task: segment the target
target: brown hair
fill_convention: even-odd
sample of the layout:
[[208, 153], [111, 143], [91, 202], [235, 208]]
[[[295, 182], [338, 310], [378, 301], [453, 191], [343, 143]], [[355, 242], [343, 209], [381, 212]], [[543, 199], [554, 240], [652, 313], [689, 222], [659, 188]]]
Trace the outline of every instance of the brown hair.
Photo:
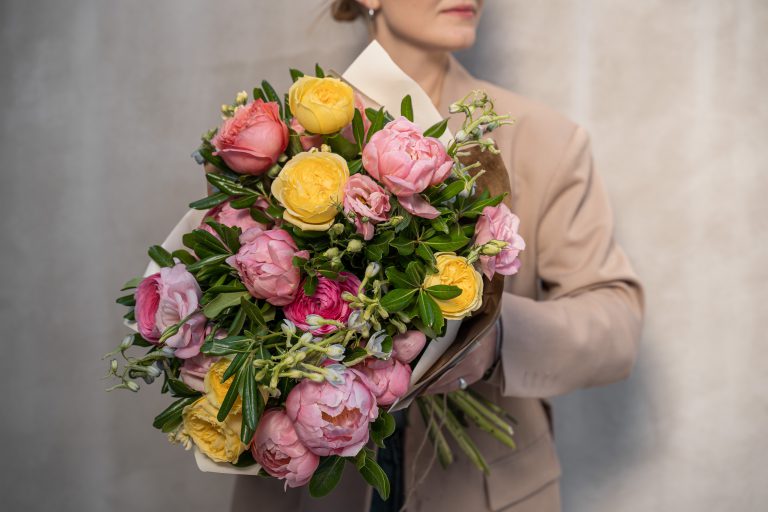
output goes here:
[[333, 0], [331, 6], [331, 16], [337, 21], [352, 21], [365, 14], [366, 10], [357, 0]]

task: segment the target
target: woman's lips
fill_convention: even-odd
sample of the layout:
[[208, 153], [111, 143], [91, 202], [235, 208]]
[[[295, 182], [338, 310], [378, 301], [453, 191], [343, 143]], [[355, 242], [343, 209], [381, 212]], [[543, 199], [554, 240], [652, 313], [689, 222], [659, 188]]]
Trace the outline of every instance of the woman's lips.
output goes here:
[[459, 6], [441, 11], [444, 13], [462, 17], [466, 18], [470, 18], [474, 17], [476, 13], [476, 8], [472, 5], [468, 5], [464, 6]]

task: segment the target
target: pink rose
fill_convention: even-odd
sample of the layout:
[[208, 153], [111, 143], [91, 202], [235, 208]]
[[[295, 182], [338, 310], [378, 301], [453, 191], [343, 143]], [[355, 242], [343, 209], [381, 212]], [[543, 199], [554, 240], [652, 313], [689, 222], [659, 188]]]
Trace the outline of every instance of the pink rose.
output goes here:
[[411, 374], [411, 369], [409, 365], [403, 363], [393, 357], [386, 360], [382, 360], [375, 358], [369, 358], [354, 367], [366, 376], [371, 383], [369, 387], [376, 397], [378, 405], [383, 406], [390, 405], [407, 392], [409, 386]]
[[225, 261], [237, 270], [241, 279], [252, 296], [266, 301], [276, 306], [284, 306], [294, 300], [300, 281], [300, 270], [293, 265], [293, 256], [308, 258], [310, 254], [305, 250], [299, 251], [297, 245], [288, 232], [282, 229], [263, 230], [255, 226], [240, 235], [239, 239], [242, 244], [237, 254], [228, 257]]
[[286, 318], [291, 321], [301, 330], [311, 332], [315, 335], [323, 335], [334, 331], [338, 328], [330, 324], [311, 329], [306, 320], [307, 315], [313, 314], [318, 315], [325, 319], [334, 320], [346, 323], [352, 310], [347, 301], [343, 300], [341, 296], [344, 291], [348, 291], [356, 295], [361, 281], [352, 274], [345, 272], [340, 272], [338, 280], [334, 280], [320, 276], [315, 292], [311, 297], [305, 295], [302, 285], [299, 290], [295, 300], [286, 306], [283, 311]]
[[300, 143], [304, 151], [308, 151], [312, 148], [320, 148], [323, 143], [323, 139], [322, 135], [305, 135], [305, 130], [295, 117], [290, 119], [290, 128], [298, 134]]
[[400, 204], [413, 215], [426, 218], [436, 218], [440, 213], [419, 194], [429, 186], [438, 184], [444, 181], [450, 172], [453, 164], [441, 142], [433, 137], [424, 137], [420, 129], [413, 123], [401, 116], [387, 124], [384, 128], [373, 135], [363, 151], [362, 159], [363, 165], [367, 172], [398, 197]]
[[[388, 193], [372, 179], [365, 175], [357, 173], [351, 176], [345, 185], [343, 205], [345, 215], [352, 211], [355, 215], [354, 222], [358, 233], [362, 234], [365, 240], [373, 239], [374, 231], [374, 224], [389, 219], [390, 202]], [[361, 217], [367, 217], [367, 221], [363, 222]]]
[[[270, 226], [266, 226], [253, 219], [248, 208], [238, 209], [232, 207], [229, 199], [211, 209], [206, 214], [198, 229], [207, 231], [218, 238], [218, 235], [213, 228], [204, 222], [206, 219], [210, 218], [219, 223], [231, 227], [239, 227], [243, 233], [253, 227], [257, 227], [268, 230]], [[264, 198], [259, 197], [253, 206], [263, 211], [269, 206]]]
[[[186, 384], [197, 391], [204, 392], [204, 378], [211, 366], [221, 358], [214, 356], [210, 356], [200, 353], [195, 356], [184, 360], [180, 370], [180, 378]], [[227, 336], [227, 331], [224, 329], [219, 329], [213, 337], [221, 339]], [[204, 332], [204, 340], [210, 334], [212, 327], [209, 322]]]
[[277, 104], [273, 102], [264, 103], [260, 98], [246, 105], [237, 108], [233, 116], [225, 121], [211, 141], [217, 150], [214, 155], [220, 156], [233, 171], [244, 174], [259, 175], [268, 170], [285, 150], [288, 144], [288, 129], [286, 125], [280, 118]]
[[426, 337], [424, 333], [418, 330], [410, 330], [392, 337], [393, 343], [393, 347], [392, 356], [403, 363], [410, 363], [420, 354], [426, 343]]
[[369, 440], [369, 423], [378, 418], [378, 409], [375, 396], [369, 388], [370, 384], [367, 378], [354, 369], [348, 368], [343, 371], [343, 383], [338, 385], [323, 381], [318, 383], [305, 378], [289, 392], [286, 402], [286, 413], [293, 423], [298, 437], [309, 450], [320, 456], [336, 455], [345, 456], [355, 456]]
[[299, 487], [308, 483], [319, 464], [319, 457], [307, 449], [299, 440], [295, 429], [287, 414], [281, 409], [271, 409], [264, 412], [258, 424], [251, 449], [254, 458], [264, 469], [267, 473], [276, 478], [285, 480], [286, 487]]
[[211, 366], [221, 358], [219, 357], [213, 357], [201, 353], [191, 358], [185, 360], [180, 369], [180, 379], [191, 388], [204, 393], [204, 379]]
[[199, 309], [199, 301], [203, 293], [193, 275], [187, 271], [184, 264], [180, 263], [172, 267], [161, 268], [159, 272], [145, 278], [138, 286], [135, 294], [136, 300], [135, 312], [140, 333], [147, 341], [157, 342], [165, 329], [177, 323], [187, 316], [192, 315], [181, 327], [178, 332], [166, 340], [166, 345], [176, 349], [175, 356], [184, 359], [197, 355], [202, 344], [206, 325], [206, 318]]
[[475, 235], [475, 244], [481, 245], [493, 240], [497, 240], [507, 242], [507, 246], [502, 249], [500, 253], [495, 256], [479, 256], [482, 272], [491, 280], [495, 272], [504, 275], [512, 275], [518, 272], [521, 264], [518, 258], [519, 252], [525, 249], [525, 242], [518, 232], [520, 222], [518, 217], [512, 213], [504, 203], [494, 207], [486, 206], [476, 224]]

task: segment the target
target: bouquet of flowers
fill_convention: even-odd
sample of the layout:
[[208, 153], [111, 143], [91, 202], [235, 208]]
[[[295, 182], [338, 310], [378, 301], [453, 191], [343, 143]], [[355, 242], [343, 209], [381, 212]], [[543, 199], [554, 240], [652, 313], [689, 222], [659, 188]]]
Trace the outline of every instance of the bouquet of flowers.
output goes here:
[[[162, 390], [176, 399], [152, 423], [172, 440], [194, 449], [199, 463], [270, 475], [293, 487], [309, 484], [313, 496], [323, 496], [338, 482], [344, 463], [351, 462], [385, 499], [390, 485], [368, 442], [381, 446], [396, 426], [388, 409], [416, 388], [415, 370], [435, 377], [434, 365], [456, 341], [462, 322], [486, 307], [494, 277], [515, 274], [524, 244], [517, 232], [518, 220], [498, 196], [482, 190], [480, 153], [499, 153], [485, 133], [509, 122], [482, 91], [474, 91], [452, 105], [450, 112], [464, 116], [462, 128], [445, 146], [438, 138], [446, 131], [447, 120], [424, 129], [414, 124], [411, 96], [404, 97], [397, 118], [382, 108], [366, 108], [362, 97], [345, 81], [327, 74], [318, 66], [313, 77], [291, 69], [293, 84], [282, 99], [266, 80], [251, 95], [240, 92], [233, 104], [222, 106], [223, 124], [205, 135], [195, 157], [206, 166], [214, 193], [189, 205], [192, 209], [163, 244], [148, 249], [152, 261], [143, 276], [128, 281], [118, 302], [130, 308], [124, 322], [135, 329], [110, 356], [110, 375], [120, 380], [114, 387], [138, 391], [138, 378], [149, 384], [162, 377]], [[417, 400], [443, 464], [452, 460], [443, 428], [481, 469], [488, 467], [463, 429], [461, 421], [471, 420], [509, 446], [514, 446], [509, 418], [492, 403], [472, 391], [462, 389], [441, 400], [429, 395]], [[143, 355], [129, 355], [132, 347], [143, 347]], [[454, 350], [450, 360], [455, 362], [462, 355]]]

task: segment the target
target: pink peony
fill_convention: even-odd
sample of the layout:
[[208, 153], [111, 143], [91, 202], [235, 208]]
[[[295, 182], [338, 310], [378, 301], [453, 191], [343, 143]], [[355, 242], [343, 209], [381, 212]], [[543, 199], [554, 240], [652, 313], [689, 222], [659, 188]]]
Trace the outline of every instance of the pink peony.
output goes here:
[[508, 242], [507, 246], [502, 249], [500, 253], [494, 256], [479, 256], [482, 272], [491, 280], [496, 272], [505, 275], [512, 275], [518, 272], [521, 264], [518, 258], [519, 252], [525, 249], [525, 242], [518, 232], [520, 222], [518, 217], [512, 213], [504, 203], [494, 207], [489, 206], [484, 208], [481, 216], [476, 223], [475, 236], [475, 244], [481, 245], [493, 240]]
[[392, 356], [403, 363], [409, 363], [417, 357], [426, 344], [426, 337], [424, 333], [418, 330], [409, 330], [402, 334], [395, 335], [392, 339], [393, 341], [393, 347]]
[[364, 168], [377, 180], [384, 184], [398, 199], [401, 205], [413, 215], [426, 218], [436, 218], [440, 213], [419, 194], [429, 186], [442, 183], [450, 172], [453, 164], [441, 142], [433, 137], [424, 137], [420, 129], [413, 123], [401, 116], [389, 123], [381, 130], [375, 133], [363, 151], [362, 160]]
[[291, 321], [301, 330], [311, 332], [315, 335], [323, 335], [336, 330], [334, 325], [323, 325], [312, 330], [306, 321], [307, 315], [313, 314], [318, 315], [325, 319], [334, 320], [346, 323], [352, 310], [347, 302], [341, 298], [343, 292], [348, 291], [356, 295], [361, 281], [351, 273], [341, 272], [337, 281], [324, 277], [319, 277], [315, 293], [309, 297], [305, 295], [303, 286], [301, 286], [295, 300], [286, 306], [283, 311], [286, 318]]
[[276, 478], [286, 480], [285, 487], [299, 487], [308, 483], [319, 464], [319, 457], [307, 449], [299, 440], [295, 429], [287, 414], [281, 409], [271, 409], [264, 412], [258, 424], [251, 449], [254, 458], [264, 469], [267, 473]]
[[[257, 227], [268, 230], [270, 226], [266, 226], [253, 219], [248, 208], [240, 209], [233, 208], [230, 204], [230, 199], [210, 209], [206, 214], [198, 229], [207, 231], [218, 238], [217, 234], [213, 228], [204, 222], [206, 219], [210, 218], [219, 223], [231, 227], [239, 227], [243, 233], [253, 227]], [[268, 205], [265, 199], [260, 198], [254, 203], [254, 207], [264, 211]]]
[[370, 389], [368, 379], [356, 370], [349, 368], [343, 371], [344, 382], [338, 386], [325, 381], [318, 383], [305, 378], [289, 392], [286, 402], [286, 413], [293, 423], [298, 437], [310, 451], [321, 456], [335, 455], [346, 456], [355, 456], [369, 440], [369, 424], [379, 416], [376, 398]]
[[246, 105], [236, 109], [233, 117], [226, 120], [211, 141], [217, 150], [214, 155], [220, 156], [233, 171], [244, 174], [260, 175], [269, 169], [285, 150], [288, 144], [288, 129], [286, 125], [280, 118], [277, 104], [273, 102], [264, 103], [260, 98]]
[[[355, 213], [354, 222], [358, 233], [362, 234], [365, 240], [373, 239], [375, 223], [385, 221], [389, 218], [390, 203], [388, 193], [371, 178], [362, 174], [355, 174], [350, 177], [345, 186], [343, 206], [345, 214], [351, 212]], [[361, 217], [367, 217], [367, 221], [363, 222]]]
[[187, 271], [184, 264], [179, 263], [172, 267], [161, 268], [159, 272], [144, 278], [135, 292], [136, 302], [135, 312], [140, 333], [147, 341], [157, 342], [165, 329], [177, 323], [187, 316], [192, 315], [181, 327], [178, 332], [166, 340], [166, 345], [176, 349], [175, 356], [184, 359], [197, 355], [202, 344], [206, 325], [206, 318], [199, 309], [199, 301], [203, 293], [193, 275]]
[[376, 397], [378, 405], [383, 406], [390, 405], [407, 392], [409, 386], [411, 374], [411, 369], [409, 365], [405, 364], [394, 358], [383, 360], [373, 358], [369, 358], [354, 367], [366, 376], [370, 382], [370, 389]]
[[276, 306], [283, 306], [292, 302], [296, 295], [300, 280], [300, 270], [293, 265], [293, 256], [308, 258], [310, 254], [305, 250], [300, 251], [289, 233], [282, 229], [263, 230], [255, 226], [244, 233], [238, 238], [242, 244], [237, 254], [228, 257], [225, 261], [237, 270], [243, 282], [252, 296], [266, 301]]

